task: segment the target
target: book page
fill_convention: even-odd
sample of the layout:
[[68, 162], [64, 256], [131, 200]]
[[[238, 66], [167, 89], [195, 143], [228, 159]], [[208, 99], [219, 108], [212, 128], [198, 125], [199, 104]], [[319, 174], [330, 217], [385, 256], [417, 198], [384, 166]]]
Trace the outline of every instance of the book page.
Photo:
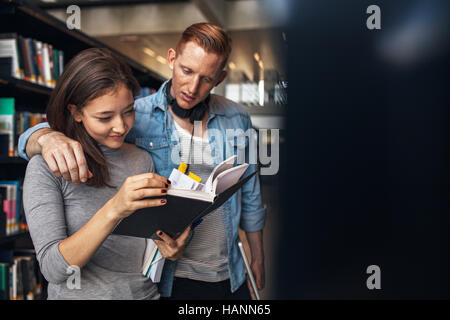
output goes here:
[[204, 185], [196, 181], [180, 171], [176, 169], [173, 169], [171, 174], [168, 179], [172, 182], [171, 187], [179, 189], [196, 190], [201, 190], [201, 192], [204, 188]]
[[237, 183], [248, 167], [248, 164], [243, 164], [227, 170], [219, 174], [215, 180], [214, 181], [213, 186], [213, 190], [214, 190], [216, 195], [217, 195], [221, 193], [230, 187]]
[[146, 248], [145, 250], [143, 262], [143, 266], [141, 271], [145, 276], [147, 272], [156, 253], [157, 248], [158, 249], [156, 245], [152, 239], [146, 239]]
[[213, 191], [213, 183], [217, 176], [221, 173], [233, 167], [233, 165], [237, 157], [236, 155], [233, 156], [225, 160], [216, 166], [211, 173], [205, 184], [205, 186], [204, 190], [213, 194], [215, 194]]

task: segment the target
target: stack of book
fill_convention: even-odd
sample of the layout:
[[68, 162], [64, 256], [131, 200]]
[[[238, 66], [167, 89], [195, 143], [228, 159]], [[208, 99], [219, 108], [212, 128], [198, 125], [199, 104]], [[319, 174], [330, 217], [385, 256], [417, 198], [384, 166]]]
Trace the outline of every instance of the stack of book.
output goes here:
[[4, 33], [0, 35], [0, 57], [2, 69], [3, 76], [10, 76], [18, 79], [22, 79], [48, 87], [54, 88], [59, 77], [62, 74], [64, 66], [64, 55], [63, 51], [56, 49], [52, 45], [30, 38], [25, 38], [15, 33]]
[[155, 283], [161, 282], [160, 281], [165, 260], [162, 256], [159, 250], [154, 241], [150, 239], [146, 239], [147, 243], [146, 250], [144, 256], [144, 263], [142, 269], [142, 274], [147, 277], [152, 279], [151, 280]]

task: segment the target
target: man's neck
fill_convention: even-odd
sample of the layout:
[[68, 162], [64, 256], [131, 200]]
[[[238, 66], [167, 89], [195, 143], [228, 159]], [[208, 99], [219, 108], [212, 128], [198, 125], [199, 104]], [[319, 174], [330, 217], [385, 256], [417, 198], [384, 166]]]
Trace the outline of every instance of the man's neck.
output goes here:
[[[174, 120], [180, 127], [189, 132], [192, 132], [194, 126], [195, 125], [190, 122], [189, 118], [182, 118], [178, 116], [172, 111], [172, 107], [170, 106], [169, 105], [169, 109], [172, 116]], [[205, 137], [206, 133], [206, 123], [208, 118], [209, 112], [207, 108], [206, 111], [202, 119], [202, 134], [201, 132], [202, 137]], [[194, 132], [194, 136], [199, 136], [199, 132]]]

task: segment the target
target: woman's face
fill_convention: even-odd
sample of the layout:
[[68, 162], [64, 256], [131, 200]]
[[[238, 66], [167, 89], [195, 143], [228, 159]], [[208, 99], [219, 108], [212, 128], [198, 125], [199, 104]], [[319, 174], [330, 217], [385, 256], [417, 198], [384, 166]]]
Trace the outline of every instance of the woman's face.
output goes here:
[[117, 89], [90, 101], [80, 112], [74, 111], [74, 105], [71, 109], [75, 121], [82, 122], [89, 135], [99, 143], [110, 148], [116, 149], [121, 147], [127, 134], [133, 125], [135, 120], [134, 103], [132, 92], [124, 85], [120, 85]]

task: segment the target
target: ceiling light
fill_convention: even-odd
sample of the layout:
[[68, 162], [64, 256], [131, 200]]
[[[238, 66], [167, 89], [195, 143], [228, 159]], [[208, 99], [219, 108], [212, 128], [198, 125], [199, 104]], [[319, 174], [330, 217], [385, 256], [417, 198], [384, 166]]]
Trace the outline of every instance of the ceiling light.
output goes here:
[[166, 59], [161, 56], [158, 55], [156, 58], [156, 60], [162, 64], [166, 64]]
[[260, 59], [260, 57], [258, 53], [256, 51], [253, 56], [256, 61], [259, 61]]
[[143, 47], [143, 52], [152, 57], [155, 57], [156, 55], [154, 51], [146, 47], [144, 49]]
[[125, 42], [134, 42], [138, 40], [138, 36], [134, 35], [125, 35], [127, 36], [122, 36], [120, 37], [120, 41]]
[[228, 65], [231, 70], [234, 70], [236, 67], [236, 65], [232, 62], [231, 61]]
[[264, 66], [262, 61], [261, 59], [258, 63], [260, 68], [263, 69], [264, 69]]

